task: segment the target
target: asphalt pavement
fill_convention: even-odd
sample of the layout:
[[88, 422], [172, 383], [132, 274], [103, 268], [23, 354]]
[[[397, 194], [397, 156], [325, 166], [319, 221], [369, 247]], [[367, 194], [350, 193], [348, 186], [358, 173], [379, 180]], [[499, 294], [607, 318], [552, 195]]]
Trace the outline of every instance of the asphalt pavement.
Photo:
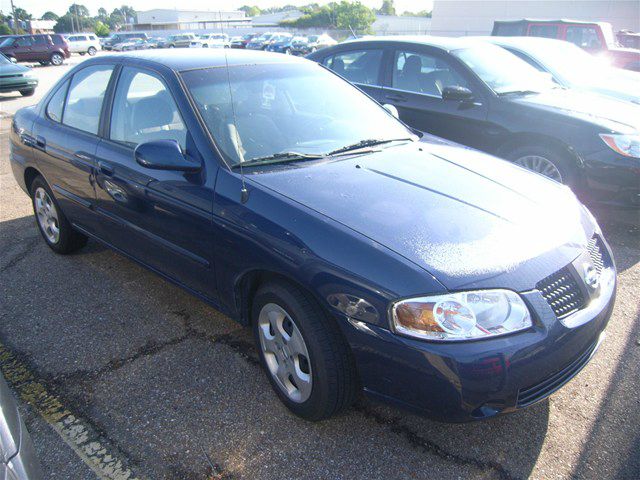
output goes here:
[[[8, 134], [11, 114], [20, 106], [35, 101], [3, 94], [0, 109], [5, 114], [0, 129], [0, 368], [15, 392], [47, 479], [137, 478], [158, 479], [390, 479], [471, 479], [640, 478], [640, 219], [637, 212], [595, 211], [614, 252], [619, 270], [617, 301], [604, 344], [587, 367], [572, 381], [546, 401], [517, 413], [478, 423], [455, 425], [440, 423], [364, 400], [340, 417], [312, 424], [291, 415], [275, 396], [260, 368], [249, 331], [147, 270], [92, 241], [79, 254], [57, 256], [44, 243], [36, 229], [29, 200], [13, 180], [8, 161]], [[68, 67], [38, 67], [42, 94]]]

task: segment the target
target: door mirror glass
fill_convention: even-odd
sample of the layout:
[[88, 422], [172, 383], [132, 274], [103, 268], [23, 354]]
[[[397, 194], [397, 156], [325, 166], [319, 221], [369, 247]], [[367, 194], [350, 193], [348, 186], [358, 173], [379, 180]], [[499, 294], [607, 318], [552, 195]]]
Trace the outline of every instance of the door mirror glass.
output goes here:
[[134, 156], [138, 164], [147, 168], [159, 170], [168, 170], [190, 172], [198, 171], [201, 168], [199, 164], [190, 160], [183, 154], [179, 144], [176, 140], [167, 139], [155, 140], [139, 144], [134, 151]]
[[442, 94], [442, 100], [459, 101], [461, 102], [473, 100], [473, 93], [468, 88], [460, 86], [448, 86], [443, 89]]
[[399, 117], [399, 113], [397, 109], [394, 105], [388, 104], [384, 104], [383, 107], [386, 110], [393, 116], [398, 119]]

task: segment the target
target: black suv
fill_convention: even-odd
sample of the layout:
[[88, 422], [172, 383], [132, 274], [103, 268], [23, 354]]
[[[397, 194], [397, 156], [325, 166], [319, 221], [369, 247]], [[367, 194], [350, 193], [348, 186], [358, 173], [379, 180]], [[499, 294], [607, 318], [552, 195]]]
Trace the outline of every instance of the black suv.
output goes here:
[[64, 37], [58, 34], [36, 34], [34, 35], [17, 35], [6, 37], [0, 41], [0, 52], [13, 61], [22, 62], [38, 62], [43, 65], [51, 64], [56, 65], [61, 65], [65, 59], [70, 57], [69, 45]]
[[353, 83], [379, 102], [396, 106], [401, 119], [413, 128], [489, 152], [571, 186], [587, 202], [640, 206], [640, 106], [563, 88], [519, 58], [500, 48], [479, 40], [430, 37], [379, 37], [346, 42], [311, 54], [306, 57], [324, 65]]

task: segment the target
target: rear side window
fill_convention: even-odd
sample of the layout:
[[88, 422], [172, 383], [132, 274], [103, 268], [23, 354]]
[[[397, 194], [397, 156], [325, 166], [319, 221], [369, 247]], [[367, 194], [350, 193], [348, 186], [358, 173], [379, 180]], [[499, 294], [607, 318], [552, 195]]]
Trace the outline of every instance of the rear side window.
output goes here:
[[52, 120], [56, 122], [61, 122], [63, 114], [64, 103], [69, 83], [69, 81], [67, 81], [58, 89], [49, 102], [46, 109], [47, 116]]
[[530, 25], [529, 30], [529, 36], [541, 37], [548, 38], [558, 38], [558, 25]]
[[395, 55], [392, 82], [393, 88], [440, 97], [445, 87], [452, 86], [460, 86], [467, 87], [466, 81], [461, 77], [447, 60], [430, 54], [405, 51], [397, 51]]
[[492, 35], [497, 36], [523, 36], [525, 33], [525, 25], [521, 23], [497, 23], [496, 21]]
[[379, 75], [382, 57], [382, 50], [371, 49], [345, 52], [339, 53], [333, 56], [326, 58], [323, 64], [338, 74], [351, 82], [368, 85], [379, 85]]
[[173, 97], [164, 84], [158, 77], [131, 67], [124, 67], [118, 81], [118, 85], [114, 99], [111, 122], [110, 139], [134, 146], [151, 140], [170, 139], [176, 140], [184, 150], [186, 143], [186, 128], [182, 121]]
[[31, 37], [19, 37], [16, 42], [16, 46], [21, 47], [28, 47], [32, 46], [32, 41]]
[[43, 35], [37, 35], [33, 37], [34, 39], [34, 45], [46, 45], [49, 43], [47, 37]]
[[566, 40], [582, 48], [589, 49], [597, 49], [602, 48], [602, 43], [598, 34], [598, 30], [594, 27], [588, 26], [567, 26], [566, 31]]
[[113, 65], [95, 65], [97, 66], [88, 67], [80, 71], [74, 75], [70, 86], [63, 117], [63, 124], [97, 135], [100, 115], [104, 97], [113, 68]]

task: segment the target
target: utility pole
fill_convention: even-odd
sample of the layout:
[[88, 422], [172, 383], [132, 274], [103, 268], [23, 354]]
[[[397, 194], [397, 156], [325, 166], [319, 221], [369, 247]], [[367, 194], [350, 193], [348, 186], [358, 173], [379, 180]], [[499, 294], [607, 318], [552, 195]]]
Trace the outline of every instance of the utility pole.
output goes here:
[[13, 29], [15, 33], [18, 33], [17, 22], [15, 11], [15, 7], [13, 1], [14, 0], [11, 0], [11, 4], [13, 21], [14, 25], [13, 24]]

